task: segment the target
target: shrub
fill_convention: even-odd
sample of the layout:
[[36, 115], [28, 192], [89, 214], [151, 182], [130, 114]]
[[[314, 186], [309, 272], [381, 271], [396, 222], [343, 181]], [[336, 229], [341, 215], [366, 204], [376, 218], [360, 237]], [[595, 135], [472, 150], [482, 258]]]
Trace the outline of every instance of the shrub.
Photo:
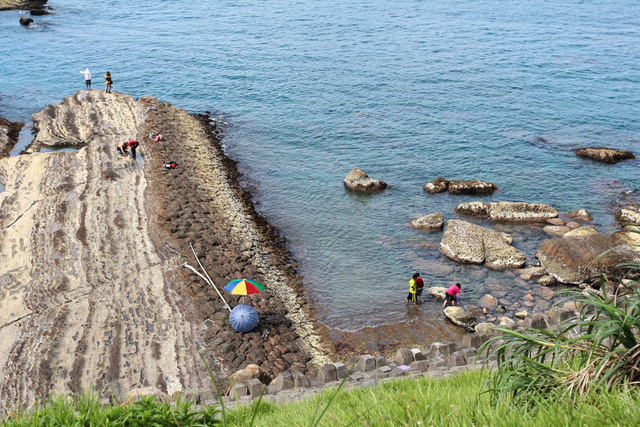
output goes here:
[[622, 291], [608, 294], [604, 285], [606, 277], [601, 276], [601, 292], [584, 292], [573, 290], [567, 291], [570, 297], [574, 297], [581, 307], [579, 315], [552, 330], [527, 329], [520, 331], [497, 329], [503, 333], [503, 337], [496, 337], [485, 344], [479, 351], [497, 354], [497, 367], [488, 380], [489, 390], [495, 398], [507, 396], [523, 403], [533, 403], [539, 398], [570, 395], [574, 399], [597, 388], [611, 390], [616, 387], [624, 387], [637, 384], [640, 379], [640, 291]]

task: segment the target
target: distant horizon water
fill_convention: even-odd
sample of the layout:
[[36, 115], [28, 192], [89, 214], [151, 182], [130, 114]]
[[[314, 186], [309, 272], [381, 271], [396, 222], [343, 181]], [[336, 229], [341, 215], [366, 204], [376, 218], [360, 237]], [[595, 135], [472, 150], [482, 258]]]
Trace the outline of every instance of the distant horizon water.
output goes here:
[[[283, 233], [304, 277], [305, 294], [314, 301], [318, 319], [331, 329], [350, 330], [408, 321], [443, 322], [439, 303], [429, 302], [411, 312], [404, 304], [411, 275], [418, 270], [428, 286], [463, 282], [463, 300], [467, 305], [503, 285], [507, 291], [505, 299], [512, 303], [537, 287], [514, 274], [453, 262], [437, 253], [442, 232], [429, 233], [409, 228], [410, 220], [439, 211], [448, 219], [461, 218], [514, 235], [514, 246], [525, 251], [528, 262], [535, 262], [534, 252], [546, 236], [541, 225], [506, 225], [459, 217], [453, 210], [457, 204], [474, 200], [543, 202], [563, 212], [586, 208], [602, 233], [615, 228], [614, 207], [622, 198], [640, 188], [639, 159], [608, 166], [576, 157], [575, 148], [600, 145], [640, 153], [640, 4], [634, 1], [490, 1], [364, 0], [352, 2], [265, 1], [174, 2], [108, 0], [97, 4], [71, 0], [50, 0], [54, 15], [37, 17], [28, 29], [18, 24], [22, 11], [0, 11], [0, 115], [12, 120], [30, 121], [30, 115], [85, 87], [81, 70], [91, 69], [94, 90], [104, 90], [104, 71], [112, 72], [113, 90], [137, 96], [151, 95], [195, 114], [211, 110], [214, 118], [228, 122], [224, 143], [227, 153], [239, 163], [243, 185], [251, 190], [258, 210]], [[480, 179], [494, 182], [501, 190], [486, 197], [425, 194], [421, 185], [440, 176], [450, 179]], [[349, 193], [342, 180], [355, 166], [391, 185], [385, 192], [373, 195]]]

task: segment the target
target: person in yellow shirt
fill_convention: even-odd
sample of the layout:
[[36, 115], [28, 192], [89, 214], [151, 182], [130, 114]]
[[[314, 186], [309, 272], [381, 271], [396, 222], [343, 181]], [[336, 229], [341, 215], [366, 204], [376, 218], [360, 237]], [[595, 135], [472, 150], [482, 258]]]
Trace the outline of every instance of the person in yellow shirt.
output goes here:
[[415, 306], [417, 306], [416, 291], [416, 284], [414, 279], [409, 280], [410, 288], [406, 303], [408, 306], [411, 300]]

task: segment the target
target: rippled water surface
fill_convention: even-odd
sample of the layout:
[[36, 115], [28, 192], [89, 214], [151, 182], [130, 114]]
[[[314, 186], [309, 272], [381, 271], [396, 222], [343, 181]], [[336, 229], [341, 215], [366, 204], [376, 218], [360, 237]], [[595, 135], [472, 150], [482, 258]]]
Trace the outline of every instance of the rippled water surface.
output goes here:
[[[454, 263], [437, 254], [441, 233], [420, 232], [406, 226], [415, 217], [438, 211], [451, 220], [455, 206], [471, 197], [424, 194], [421, 185], [438, 177], [491, 180], [502, 189], [484, 201], [518, 200], [550, 204], [562, 212], [586, 207], [602, 231], [615, 227], [611, 207], [621, 192], [639, 188], [638, 160], [605, 166], [577, 158], [572, 151], [580, 146], [608, 146], [640, 152], [640, 4], [636, 1], [402, 1], [240, 1], [195, 2], [158, 0], [85, 2], [74, 0], [49, 0], [56, 14], [38, 18], [30, 29], [18, 25], [19, 11], [0, 12], [0, 115], [28, 122], [31, 114], [85, 87], [79, 69], [91, 68], [95, 89], [102, 89], [106, 69], [113, 74], [113, 90], [136, 95], [152, 95], [193, 112], [211, 111], [229, 123], [226, 146], [245, 174], [245, 184], [254, 190], [259, 210], [285, 234], [303, 273], [308, 294], [315, 300], [319, 318], [330, 327], [346, 330], [406, 320], [439, 318], [437, 304], [428, 302], [415, 313], [404, 308], [410, 274], [419, 270], [430, 285], [462, 281], [468, 303], [501, 284], [517, 295], [533, 287], [510, 274]], [[390, 184], [388, 191], [377, 195], [358, 195], [345, 191], [342, 180], [354, 166]], [[512, 233], [516, 244], [533, 261], [533, 253], [544, 237], [539, 226], [501, 226], [495, 228]]]

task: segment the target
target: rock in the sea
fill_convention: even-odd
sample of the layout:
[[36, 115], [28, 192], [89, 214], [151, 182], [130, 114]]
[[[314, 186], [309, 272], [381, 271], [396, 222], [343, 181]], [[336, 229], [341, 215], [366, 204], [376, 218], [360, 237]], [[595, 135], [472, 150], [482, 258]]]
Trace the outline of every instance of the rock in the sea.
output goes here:
[[444, 313], [447, 318], [453, 323], [458, 326], [470, 331], [475, 331], [475, 325], [478, 323], [476, 318], [470, 313], [464, 309], [458, 306], [454, 306], [452, 307], [448, 307], [444, 309]]
[[527, 280], [535, 279], [542, 276], [546, 274], [546, 268], [545, 268], [541, 266], [530, 266], [525, 269], [521, 270], [520, 271], [520, 278]]
[[623, 225], [631, 224], [640, 225], [640, 207], [636, 206], [624, 206], [621, 210], [616, 213], [616, 220]]
[[477, 180], [461, 181], [455, 180], [449, 181], [448, 188], [449, 192], [453, 194], [491, 194], [498, 189], [493, 183]]
[[465, 203], [458, 205], [455, 209], [456, 212], [462, 214], [472, 216], [484, 216], [488, 215], [489, 207], [487, 203], [476, 201], [473, 202]]
[[548, 275], [544, 275], [538, 279], [537, 283], [542, 286], [551, 286], [555, 284], [556, 284], [556, 279], [552, 276]]
[[445, 299], [445, 295], [447, 288], [443, 287], [432, 287], [428, 289], [428, 292], [436, 299], [440, 300], [444, 300]]
[[572, 230], [564, 234], [565, 237], [588, 236], [587, 235], [599, 234], [595, 226], [587, 226], [583, 227], [580, 227]]
[[519, 250], [511, 246], [512, 237], [508, 234], [486, 229], [474, 224], [459, 220], [449, 220], [440, 245], [440, 253], [454, 260], [465, 263], [480, 264], [484, 263], [489, 267], [495, 269], [518, 268], [523, 267], [526, 260], [524, 254]]
[[581, 226], [578, 222], [572, 221], [570, 221], [565, 225], [571, 229], [576, 229], [581, 227]]
[[497, 306], [498, 304], [498, 299], [489, 294], [485, 294], [478, 302], [478, 304], [482, 307], [490, 307]]
[[575, 152], [578, 156], [605, 163], [612, 164], [625, 160], [631, 159], [635, 159], [634, 154], [628, 151], [623, 151], [609, 148], [600, 147], [596, 148], [581, 148], [576, 150]]
[[546, 222], [552, 225], [557, 226], [566, 226], [565, 221], [559, 218], [551, 218], [546, 221]]
[[34, 21], [32, 18], [24, 16], [21, 16], [19, 20], [20, 24], [24, 26], [26, 26], [30, 25]]
[[448, 188], [449, 181], [441, 177], [437, 177], [432, 183], [426, 183], [422, 186], [424, 191], [432, 194], [440, 193], [446, 191]]
[[599, 276], [600, 272], [611, 272], [618, 264], [626, 262], [636, 263], [640, 261], [640, 251], [631, 244], [633, 236], [627, 236], [623, 233], [617, 233], [609, 236], [597, 234], [575, 237], [565, 237], [558, 239], [550, 239], [544, 240], [535, 255], [551, 276], [561, 283], [570, 284], [578, 284], [595, 279]]
[[553, 208], [547, 205], [536, 203], [514, 202], [500, 202], [496, 203], [491, 203], [488, 215], [490, 220], [504, 222], [541, 222], [558, 216], [558, 212]]
[[508, 317], [504, 316], [499, 318], [498, 319], [500, 328], [501, 327], [509, 327], [513, 325], [515, 325], [515, 321]]
[[354, 191], [371, 193], [378, 192], [385, 190], [387, 186], [386, 182], [370, 178], [366, 173], [361, 170], [355, 168], [344, 178], [344, 185], [348, 188]]
[[411, 227], [419, 229], [432, 230], [442, 230], [444, 222], [444, 218], [441, 213], [437, 212], [417, 219], [411, 222], [410, 225]]
[[550, 225], [546, 225], [543, 229], [547, 234], [557, 236], [561, 236], [567, 233], [572, 230], [568, 227], [564, 226]]
[[553, 208], [547, 205], [541, 204], [534, 204], [522, 202], [502, 202], [492, 203], [472, 202], [458, 205], [455, 209], [458, 213], [475, 216], [488, 216], [489, 220], [500, 222], [543, 222], [558, 216], [558, 212]]
[[591, 215], [584, 209], [578, 209], [573, 211], [566, 214], [566, 216], [574, 220], [586, 222], [587, 221], [592, 221], [593, 219]]
[[0, 116], [0, 157], [8, 156], [11, 150], [15, 145], [18, 139], [20, 131], [24, 123], [16, 122], [11, 122]]

